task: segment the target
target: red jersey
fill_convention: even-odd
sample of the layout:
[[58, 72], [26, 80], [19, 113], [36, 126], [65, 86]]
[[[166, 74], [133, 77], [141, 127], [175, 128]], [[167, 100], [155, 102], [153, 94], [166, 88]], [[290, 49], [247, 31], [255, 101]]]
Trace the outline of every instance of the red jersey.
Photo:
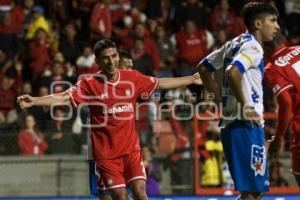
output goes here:
[[112, 24], [110, 12], [108, 8], [105, 4], [98, 2], [100, 3], [96, 3], [92, 11], [92, 13], [90, 19], [90, 23], [89, 23], [91, 30], [92, 37], [110, 37], [112, 33]]
[[192, 66], [196, 66], [198, 63], [200, 59], [201, 61], [203, 57], [204, 58], [207, 53], [207, 35], [205, 30], [203, 30], [199, 29], [192, 34], [190, 34], [184, 31], [176, 34], [176, 38], [178, 49], [178, 59], [182, 62], [186, 63]]
[[[48, 148], [48, 144], [44, 139], [39, 145], [37, 142], [33, 137], [29, 131], [30, 130], [24, 129], [22, 129], [19, 134], [18, 137], [18, 141], [19, 147], [21, 151], [21, 155], [44, 155], [46, 150]], [[39, 138], [44, 138], [44, 136], [42, 133], [38, 132], [37, 134]]]
[[278, 49], [273, 55], [270, 62], [266, 65], [265, 70], [265, 79], [267, 84], [271, 87], [273, 91], [276, 96], [280, 95], [284, 91], [288, 89], [293, 101], [293, 111], [294, 117], [300, 116], [300, 46], [296, 46], [288, 47], [284, 46], [284, 47]]
[[134, 108], [138, 97], [150, 96], [158, 85], [158, 79], [149, 76], [145, 76], [134, 70], [119, 70], [118, 80], [114, 82], [107, 81], [101, 73], [97, 73], [92, 76], [86, 77], [78, 81], [76, 85], [66, 91], [70, 95], [73, 106], [77, 106], [80, 104], [88, 104], [90, 111], [91, 137], [92, 148], [92, 152], [94, 160], [105, 159], [114, 159], [134, 151], [140, 149], [139, 139], [136, 133], [135, 128]]

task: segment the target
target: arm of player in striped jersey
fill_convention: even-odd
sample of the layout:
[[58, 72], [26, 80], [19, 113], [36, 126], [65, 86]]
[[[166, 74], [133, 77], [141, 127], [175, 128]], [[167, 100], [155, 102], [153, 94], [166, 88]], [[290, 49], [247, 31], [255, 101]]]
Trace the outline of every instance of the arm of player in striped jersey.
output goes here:
[[213, 73], [208, 70], [204, 65], [200, 64], [198, 64], [197, 68], [203, 83], [205, 90], [210, 93], [214, 93], [215, 97], [214, 101], [219, 105], [219, 104], [221, 101], [221, 97], [219, 88], [216, 81], [215, 81], [213, 77]]
[[239, 69], [236, 65], [230, 65], [227, 69], [225, 73], [228, 80], [229, 85], [236, 99], [241, 105], [241, 107], [243, 110], [244, 117], [250, 121], [252, 123], [254, 123], [258, 125], [261, 125], [259, 115], [255, 112], [254, 108], [246, 104], [245, 96], [244, 96], [241, 85], [242, 85], [242, 76]]

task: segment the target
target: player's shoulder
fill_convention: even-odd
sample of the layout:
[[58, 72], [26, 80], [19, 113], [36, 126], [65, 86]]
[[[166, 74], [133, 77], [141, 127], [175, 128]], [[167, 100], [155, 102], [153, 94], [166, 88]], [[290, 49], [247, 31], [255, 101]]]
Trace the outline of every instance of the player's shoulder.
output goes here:
[[131, 76], [136, 75], [138, 71], [137, 71], [133, 69], [119, 69], [120, 75], [124, 75]]
[[78, 82], [76, 83], [88, 83], [94, 81], [95, 77], [100, 77], [101, 75], [100, 73], [96, 73], [94, 74], [83, 74], [78, 77]]
[[230, 44], [239, 45], [243, 45], [243, 44], [252, 40], [253, 40], [253, 38], [251, 34], [247, 33], [243, 33], [235, 37], [229, 41]]
[[92, 74], [88, 74], [84, 76], [86, 77], [83, 77], [84, 81], [88, 82], [92, 82], [100, 80], [106, 80], [107, 78], [107, 77], [102, 71], [98, 71], [98, 72]]
[[297, 46], [292, 46], [288, 47], [291, 51], [295, 51], [294, 54], [297, 55], [295, 54], [299, 55], [300, 53], [300, 45], [295, 45]]
[[100, 72], [102, 71], [97, 72], [92, 74], [84, 74], [79, 76], [78, 79], [77, 83], [75, 84], [83, 86], [86, 85], [91, 85], [89, 86], [93, 85], [98, 84], [105, 81], [107, 79], [105, 75]]
[[142, 74], [136, 70], [132, 69], [121, 69], [119, 70], [120, 74], [120, 80], [136, 80], [139, 76], [140, 75]]
[[289, 66], [295, 62], [296, 60], [297, 62], [299, 57], [300, 59], [300, 46], [291, 46], [289, 47], [284, 47], [280, 49], [278, 49], [275, 53], [272, 58], [272, 61], [273, 65], [279, 68], [284, 68]]
[[259, 43], [252, 34], [248, 33], [243, 33], [229, 41], [227, 45], [227, 48], [232, 49], [232, 51], [247, 51], [260, 54], [262, 55], [263, 54], [263, 50], [260, 44]]
[[256, 53], [262, 55], [263, 55], [263, 49], [259, 42], [252, 36], [252, 38], [248, 40], [244, 41], [241, 48], [246, 51], [251, 51], [249, 52]]
[[268, 62], [265, 67], [264, 70], [264, 80], [268, 83], [270, 83], [274, 81], [277, 82], [279, 78], [284, 77], [280, 68], [273, 64], [275, 63], [271, 62]]
[[287, 47], [287, 55], [285, 55], [291, 59], [295, 57], [298, 58], [300, 57], [300, 45], [296, 45], [298, 46], [291, 46]]

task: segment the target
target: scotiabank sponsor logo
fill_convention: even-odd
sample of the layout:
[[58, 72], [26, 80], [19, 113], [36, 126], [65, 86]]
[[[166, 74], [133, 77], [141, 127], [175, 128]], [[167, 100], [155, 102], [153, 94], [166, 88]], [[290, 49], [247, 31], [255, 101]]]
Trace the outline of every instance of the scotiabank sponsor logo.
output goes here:
[[103, 110], [103, 114], [114, 114], [118, 113], [125, 112], [133, 110], [133, 106], [131, 102], [130, 104], [121, 106], [118, 106], [106, 109]]
[[278, 57], [275, 61], [275, 64], [280, 67], [283, 67], [289, 64], [290, 64], [290, 60], [296, 56], [300, 54], [300, 47], [298, 48], [297, 48], [283, 56]]

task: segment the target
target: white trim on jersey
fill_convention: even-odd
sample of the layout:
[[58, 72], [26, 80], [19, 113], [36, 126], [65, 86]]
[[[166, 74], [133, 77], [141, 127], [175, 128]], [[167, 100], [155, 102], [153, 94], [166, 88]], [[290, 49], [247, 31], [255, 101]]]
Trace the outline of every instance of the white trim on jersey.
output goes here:
[[150, 97], [152, 94], [156, 89], [159, 83], [159, 80], [155, 78], [151, 77], [152, 78], [156, 80], [156, 84], [155, 85], [149, 94]]
[[294, 86], [290, 84], [291, 85], [288, 85], [284, 87], [276, 93], [276, 97], [278, 97], [280, 93], [281, 93], [286, 90]]
[[100, 172], [97, 168], [96, 163], [94, 163], [95, 167], [95, 174], [98, 178], [99, 180], [100, 178]]
[[146, 180], [145, 181], [148, 179], [144, 176], [136, 176], [138, 177], [134, 177], [128, 180], [127, 183], [128, 185], [131, 181], [135, 180], [140, 179]]
[[241, 73], [243, 73], [253, 67], [258, 68], [263, 58], [263, 51], [259, 43], [254, 39], [251, 40], [246, 42], [241, 45], [240, 48], [237, 53], [233, 58], [233, 60], [231, 64], [238, 64], [239, 70], [240, 68]]
[[[71, 93], [72, 92], [68, 92], [67, 90], [67, 92], [71, 99], [72, 103], [76, 108], [78, 105], [75, 101]], [[73, 87], [75, 87], [74, 85]]]
[[119, 188], [125, 187], [126, 189], [126, 185], [124, 184], [118, 184], [120, 185], [116, 185], [109, 187], [105, 188], [101, 188], [97, 187], [98, 189], [102, 191], [110, 189]]

